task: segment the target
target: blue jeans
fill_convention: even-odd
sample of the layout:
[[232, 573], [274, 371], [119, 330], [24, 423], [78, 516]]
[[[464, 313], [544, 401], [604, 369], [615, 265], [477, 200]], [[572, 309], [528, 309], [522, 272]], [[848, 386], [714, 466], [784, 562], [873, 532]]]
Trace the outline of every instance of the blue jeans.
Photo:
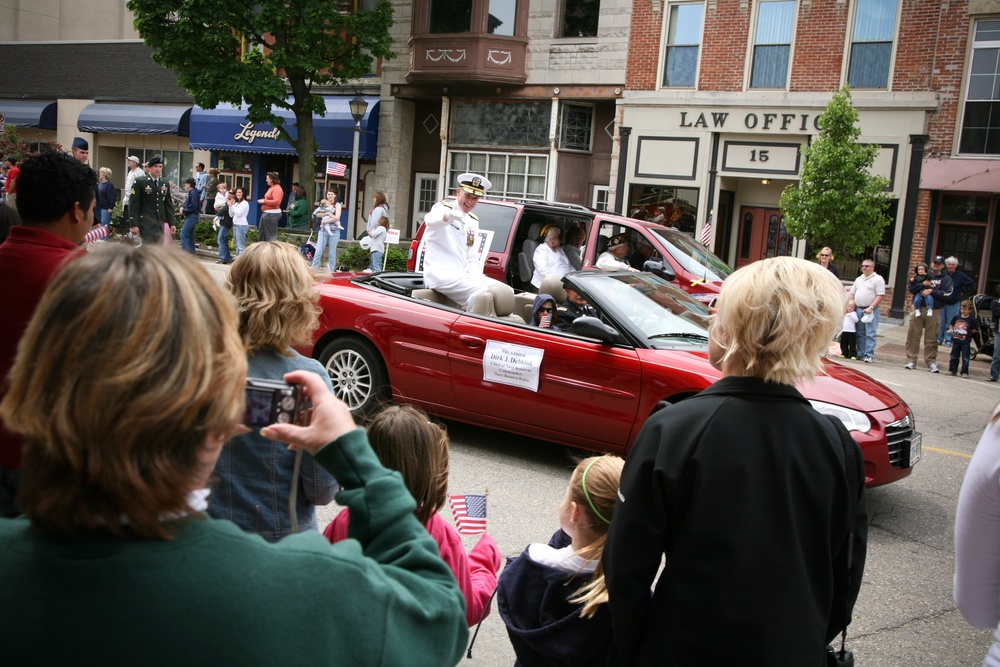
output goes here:
[[111, 211], [103, 209], [98, 209], [97, 211], [99, 222], [104, 226], [109, 226], [111, 219]]
[[994, 348], [990, 370], [990, 376], [995, 381], [1000, 380], [1000, 331], [994, 335]]
[[181, 244], [183, 250], [194, 255], [196, 251], [194, 237], [195, 228], [199, 220], [199, 213], [187, 214], [180, 236]]
[[925, 307], [932, 308], [934, 303], [933, 297], [929, 296], [925, 297], [921, 294], [917, 293], [919, 294], [914, 295], [912, 302], [915, 310], [918, 310]]
[[371, 259], [370, 268], [372, 272], [378, 272], [383, 270], [383, 251], [373, 251], [371, 254]]
[[876, 337], [879, 319], [879, 311], [878, 307], [874, 308], [872, 312], [874, 318], [871, 322], [867, 323], [860, 321], [865, 314], [865, 309], [859, 306], [856, 311], [859, 319], [857, 326], [857, 353], [859, 358], [874, 357], [876, 342]]
[[236, 250], [236, 256], [238, 257], [246, 248], [246, 237], [249, 229], [249, 225], [234, 225], [232, 229]]
[[217, 238], [219, 250], [219, 260], [224, 263], [228, 263], [232, 261], [231, 252], [229, 246], [229, 239], [231, 227], [220, 226]]
[[971, 352], [971, 340], [967, 338], [963, 340], [954, 339], [952, 343], [952, 349], [950, 357], [949, 371], [953, 373], [957, 371], [959, 357], [961, 357], [961, 373], [968, 375], [969, 363]]
[[958, 316], [960, 311], [960, 301], [952, 304], [945, 304], [941, 306], [941, 317], [940, 321], [941, 325], [939, 332], [938, 344], [943, 342], [950, 347], [952, 339], [951, 334], [946, 332], [950, 325], [952, 318]]
[[328, 267], [331, 272], [336, 271], [336, 257], [338, 245], [341, 235], [341, 231], [337, 230], [330, 234], [321, 226], [317, 237], [316, 248], [312, 264], [312, 269], [319, 269], [324, 251], [329, 245], [328, 254]]

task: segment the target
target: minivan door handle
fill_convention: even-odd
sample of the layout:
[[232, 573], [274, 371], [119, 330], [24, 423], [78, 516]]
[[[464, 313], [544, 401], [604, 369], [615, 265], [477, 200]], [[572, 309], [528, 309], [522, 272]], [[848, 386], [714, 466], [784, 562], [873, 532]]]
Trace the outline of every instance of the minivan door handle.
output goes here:
[[485, 262], [486, 265], [495, 266], [501, 266], [501, 261], [499, 257], [494, 257], [488, 256]]

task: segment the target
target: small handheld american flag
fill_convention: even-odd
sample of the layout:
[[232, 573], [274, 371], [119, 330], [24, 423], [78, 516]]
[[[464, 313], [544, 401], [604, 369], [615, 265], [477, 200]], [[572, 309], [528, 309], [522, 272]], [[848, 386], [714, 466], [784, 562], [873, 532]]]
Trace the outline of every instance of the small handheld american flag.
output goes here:
[[472, 535], [486, 532], [487, 499], [485, 495], [470, 494], [448, 495], [458, 533]]
[[344, 177], [346, 173], [347, 165], [339, 162], [327, 160], [327, 175], [330, 177]]
[[701, 243], [707, 247], [711, 243], [712, 228], [713, 216], [710, 211], [707, 218], [702, 231], [701, 239]]

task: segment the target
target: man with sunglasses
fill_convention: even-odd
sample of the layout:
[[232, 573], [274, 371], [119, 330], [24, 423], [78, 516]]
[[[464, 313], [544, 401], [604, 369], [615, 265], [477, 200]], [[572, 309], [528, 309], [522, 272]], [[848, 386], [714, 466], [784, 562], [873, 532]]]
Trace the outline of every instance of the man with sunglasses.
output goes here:
[[557, 308], [557, 319], [555, 323], [554, 328], [560, 331], [571, 332], [573, 322], [580, 317], [586, 316], [597, 317], [598, 315], [596, 309], [588, 303], [586, 299], [574, 289], [566, 287], [567, 300]]

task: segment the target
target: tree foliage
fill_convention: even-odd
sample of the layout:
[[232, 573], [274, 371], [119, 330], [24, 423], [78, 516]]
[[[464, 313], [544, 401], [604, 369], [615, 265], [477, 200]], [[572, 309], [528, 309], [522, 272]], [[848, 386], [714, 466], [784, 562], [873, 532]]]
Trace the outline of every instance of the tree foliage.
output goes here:
[[892, 197], [886, 190], [889, 180], [869, 172], [878, 154], [878, 145], [860, 145], [859, 114], [852, 104], [849, 90], [846, 86], [835, 94], [819, 119], [820, 132], [810, 145], [802, 148], [803, 163], [799, 175], [799, 184], [786, 187], [781, 196], [780, 203], [789, 233], [799, 238], [807, 239], [813, 247], [825, 246], [855, 254], [880, 242], [885, 228], [891, 221], [888, 212]]
[[[146, 44], [153, 49], [153, 61], [174, 71], [180, 85], [188, 91], [201, 108], [212, 109], [222, 102], [248, 105], [247, 119], [255, 123], [271, 123], [288, 143], [297, 148], [302, 174], [315, 173], [316, 144], [313, 128], [313, 114], [325, 115], [324, 99], [312, 90], [317, 86], [340, 85], [370, 73], [375, 58], [391, 58], [393, 10], [389, 0], [380, 0], [372, 11], [344, 12], [342, 3], [331, 0], [184, 0], [166, 3], [161, 0], [129, 0], [127, 6], [134, 16], [134, 26]], [[296, 115], [297, 140], [292, 140], [282, 117], [272, 112], [272, 107], [287, 109]], [[310, 202], [313, 198], [313, 178], [302, 177]]]

